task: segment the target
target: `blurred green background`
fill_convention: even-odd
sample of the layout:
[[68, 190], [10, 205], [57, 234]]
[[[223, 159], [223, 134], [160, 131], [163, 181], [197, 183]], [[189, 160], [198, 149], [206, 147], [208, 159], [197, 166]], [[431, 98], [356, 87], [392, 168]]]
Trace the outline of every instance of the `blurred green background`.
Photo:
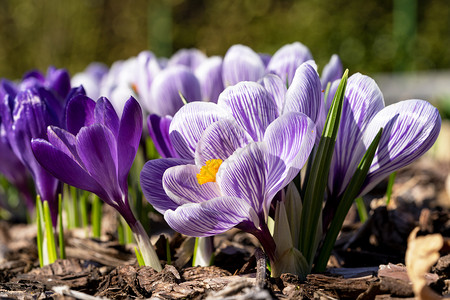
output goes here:
[[116, 1], [102, 0], [49, 0], [43, 1], [0, 0], [0, 77], [20, 78], [24, 72], [32, 68], [46, 70], [49, 65], [67, 68], [72, 74], [83, 70], [91, 61], [99, 61], [110, 65], [113, 61], [137, 55], [142, 50], [149, 49], [159, 56], [169, 56], [180, 48], [197, 47], [209, 55], [223, 55], [230, 46], [237, 43], [245, 44], [260, 52], [273, 53], [284, 44], [299, 41], [309, 47], [320, 69], [334, 52], [339, 54], [345, 66], [352, 72], [358, 71], [369, 74], [384, 72], [414, 70], [450, 69], [450, 5], [448, 0], [390, 0], [368, 1], [326, 0], [297, 1], [291, 0], [169, 0], [163, 1], [129, 0]]

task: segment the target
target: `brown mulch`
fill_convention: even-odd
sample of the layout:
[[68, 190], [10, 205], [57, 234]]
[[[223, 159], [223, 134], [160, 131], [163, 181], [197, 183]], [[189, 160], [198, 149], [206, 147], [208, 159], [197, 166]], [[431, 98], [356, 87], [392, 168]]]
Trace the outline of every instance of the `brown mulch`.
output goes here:
[[[167, 257], [165, 252], [166, 238], [169, 238], [172, 258], [171, 264], [164, 264], [164, 269], [159, 273], [148, 267], [138, 267], [132, 247], [119, 245], [115, 236], [113, 226], [102, 226], [107, 229], [101, 239], [86, 238], [84, 230], [70, 230], [65, 233], [67, 258], [39, 269], [36, 245], [36, 229], [34, 225], [13, 224], [0, 220], [0, 299], [236, 299], [389, 299], [414, 297], [411, 283], [404, 265], [408, 235], [414, 227], [419, 226], [421, 230], [419, 234], [439, 233], [445, 237], [450, 237], [450, 200], [446, 187], [449, 165], [425, 158], [398, 173], [391, 201], [386, 207], [383, 196], [386, 186], [386, 181], [364, 199], [370, 210], [370, 217], [364, 224], [360, 223], [354, 209], [349, 213], [329, 263], [329, 269], [324, 274], [310, 274], [304, 282], [293, 274], [284, 274], [278, 278], [271, 278], [265, 267], [264, 257], [258, 249], [258, 243], [254, 237], [234, 229], [214, 239], [216, 251], [214, 267], [191, 267], [189, 247], [193, 241], [167, 230], [164, 235], [152, 237], [160, 258]], [[450, 250], [448, 246], [441, 249], [439, 260], [426, 276], [428, 286], [440, 295], [448, 297], [450, 281]]]

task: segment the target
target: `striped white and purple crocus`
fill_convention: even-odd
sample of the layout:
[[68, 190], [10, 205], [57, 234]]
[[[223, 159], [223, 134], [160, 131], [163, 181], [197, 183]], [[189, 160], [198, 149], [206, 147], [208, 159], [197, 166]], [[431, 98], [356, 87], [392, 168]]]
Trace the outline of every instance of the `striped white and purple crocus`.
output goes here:
[[270, 205], [274, 196], [295, 177], [306, 161], [314, 144], [316, 135], [315, 126], [312, 120], [302, 113], [292, 112], [280, 116], [275, 101], [263, 86], [253, 82], [243, 82], [235, 86], [227, 88], [220, 96], [217, 104], [200, 102], [186, 104], [174, 117], [170, 126], [170, 138], [179, 157], [153, 160], [146, 163], [141, 173], [141, 186], [148, 201], [160, 212], [164, 214], [165, 219], [174, 230], [187, 235], [201, 237], [215, 235], [236, 227], [251, 233], [258, 238], [271, 259], [275, 259], [275, 245], [266, 225]]
[[65, 183], [94, 193], [120, 213], [129, 225], [134, 233], [146, 264], [158, 270], [161, 269], [159, 261], [140, 222], [134, 216], [129, 205], [127, 178], [138, 148], [142, 132], [142, 111], [137, 101], [132, 97], [126, 102], [120, 120], [109, 99], [101, 98], [95, 101], [85, 96], [79, 95], [72, 98], [67, 105], [67, 130], [54, 126], [49, 126], [47, 130], [48, 140], [36, 138], [32, 142], [32, 148], [37, 161], [51, 174]]
[[56, 225], [58, 210], [58, 194], [60, 191], [60, 184], [58, 180], [44, 169], [36, 160], [31, 149], [31, 138], [38, 138], [47, 139], [47, 133], [46, 128], [50, 125], [60, 125], [64, 117], [63, 113], [66, 99], [70, 91], [70, 79], [67, 71], [50, 67], [46, 76], [38, 71], [32, 71], [26, 74], [21, 81], [16, 85], [10, 84], [4, 89], [5, 93], [2, 97], [0, 104], [0, 112], [4, 129], [4, 135], [7, 139], [11, 148], [17, 157], [27, 168], [30, 172], [35, 184], [36, 190], [42, 201], [48, 201], [51, 215], [54, 227]]
[[[373, 79], [367, 76], [358, 73], [351, 76], [348, 80], [342, 111], [342, 115], [329, 175], [328, 194], [328, 200], [324, 209], [324, 229], [332, 219], [340, 197], [347, 187], [352, 176], [370, 144], [380, 128], [384, 129], [374, 159], [360, 192], [360, 196], [364, 195], [391, 173], [411, 163], [425, 153], [433, 145], [439, 134], [441, 125], [441, 120], [438, 110], [427, 101], [415, 99], [401, 101], [385, 107], [384, 100], [382, 93]], [[337, 83], [334, 83], [330, 91], [332, 95], [336, 89]]]

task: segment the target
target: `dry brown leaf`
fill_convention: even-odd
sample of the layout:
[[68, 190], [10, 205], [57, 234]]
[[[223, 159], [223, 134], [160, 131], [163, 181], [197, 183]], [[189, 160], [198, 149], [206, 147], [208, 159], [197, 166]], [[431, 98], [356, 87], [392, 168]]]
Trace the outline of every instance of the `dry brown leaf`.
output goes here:
[[430, 300], [441, 299], [443, 298], [428, 287], [426, 282], [425, 275], [430, 269], [433, 264], [440, 258], [439, 251], [443, 246], [443, 237], [439, 234], [432, 234], [424, 236], [416, 237], [419, 227], [416, 227], [411, 233], [408, 239], [408, 245], [405, 259], [408, 275], [413, 285], [413, 289], [416, 299], [425, 300]]

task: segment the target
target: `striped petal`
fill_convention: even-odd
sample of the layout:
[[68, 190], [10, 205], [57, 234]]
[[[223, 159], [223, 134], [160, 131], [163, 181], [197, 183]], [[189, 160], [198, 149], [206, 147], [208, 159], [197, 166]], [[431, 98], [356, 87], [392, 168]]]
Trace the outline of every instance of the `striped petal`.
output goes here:
[[279, 116], [277, 106], [272, 97], [261, 85], [254, 82], [241, 82], [234, 86], [228, 88], [219, 96], [218, 105], [226, 109], [249, 134], [255, 141], [261, 141], [268, 125]]
[[378, 148], [362, 190], [361, 195], [366, 193], [389, 174], [409, 164], [430, 149], [439, 135], [441, 124], [441, 119], [438, 110], [428, 102], [421, 100], [405, 100], [389, 106], [380, 111], [373, 119], [368, 126], [364, 136], [364, 143], [368, 146], [373, 139], [380, 127], [384, 127], [383, 132]]
[[181, 165], [179, 166], [175, 166], [168, 169], [164, 172], [162, 180], [163, 187], [166, 193], [177, 205], [181, 205], [189, 203], [195, 203], [204, 202], [220, 196], [220, 190], [215, 182], [208, 182], [200, 185], [196, 176], [199, 171], [198, 167], [194, 165]]
[[181, 94], [188, 102], [201, 100], [200, 84], [192, 71], [188, 68], [186, 66], [176, 65], [163, 70], [157, 75], [152, 84], [150, 91], [150, 97], [148, 107], [152, 113], [155, 113], [162, 116], [167, 116], [165, 115], [173, 116], [184, 104], [180, 95]]
[[243, 81], [256, 81], [263, 77], [265, 70], [265, 66], [260, 56], [247, 46], [241, 45], [233, 45], [227, 52], [224, 58], [223, 65], [223, 82], [225, 87], [231, 86]]
[[267, 147], [266, 163], [267, 181], [267, 199], [271, 199], [278, 191], [292, 181], [306, 162], [314, 145], [316, 136], [315, 126], [311, 119], [304, 114], [291, 112], [280, 117], [270, 124], [265, 133], [264, 140]]
[[283, 113], [292, 112], [300, 112], [305, 114], [314, 121], [317, 127], [317, 134], [318, 140], [322, 131], [325, 118], [322, 90], [319, 76], [313, 65], [308, 62], [300, 66], [295, 73], [292, 83], [286, 93], [285, 107], [284, 108]]
[[216, 181], [220, 187], [223, 195], [240, 198], [247, 202], [258, 213], [262, 212], [263, 207], [266, 185], [265, 171], [264, 152], [260, 148], [257, 143], [251, 143], [244, 148], [239, 149], [225, 161], [221, 165], [216, 176]]
[[222, 76], [222, 58], [218, 56], [214, 56], [209, 58], [197, 67], [195, 71], [195, 74], [199, 81], [202, 95], [202, 100], [208, 102], [212, 102], [217, 103], [218, 98], [220, 94], [224, 89], [223, 81]]
[[362, 141], [362, 136], [368, 124], [373, 118], [384, 106], [383, 95], [374, 80], [367, 76], [362, 75], [358, 73], [351, 76], [348, 80], [342, 111], [342, 116], [335, 146], [335, 152], [331, 163], [329, 179], [330, 183], [329, 187], [331, 192], [337, 195], [341, 194], [350, 180], [366, 150], [359, 150], [360, 147], [364, 145]]
[[223, 109], [214, 103], [196, 102], [189, 103], [181, 108], [172, 120], [169, 130], [169, 135], [174, 148], [181, 158], [189, 159], [193, 159], [194, 157], [195, 150], [202, 134], [207, 127], [218, 120], [232, 117]]
[[290, 85], [292, 81], [297, 68], [303, 63], [313, 58], [308, 48], [304, 45], [298, 42], [294, 42], [296, 43], [286, 45], [281, 48], [274, 54], [267, 67], [267, 70], [273, 72], [279, 76], [283, 82]]
[[143, 193], [148, 202], [159, 212], [163, 214], [170, 209], [174, 210], [179, 206], [172, 199], [168, 197], [163, 187], [162, 180], [164, 172], [171, 167], [192, 163], [192, 161], [172, 158], [165, 159], [149, 160], [144, 166], [140, 174], [140, 182]]
[[286, 84], [287, 83], [283, 82], [279, 76], [272, 74], [268, 74], [262, 78], [258, 83], [262, 85], [272, 97], [277, 106], [278, 110], [278, 115], [281, 115], [284, 104], [285, 99], [285, 95], [287, 91]]
[[226, 196], [212, 199], [206, 202], [191, 204], [187, 204], [179, 207], [175, 210], [169, 210], [165, 213], [164, 217], [170, 227], [176, 231], [189, 236], [201, 237], [214, 235], [222, 233], [244, 221], [259, 222], [253, 219], [257, 218], [256, 213], [252, 207], [246, 202], [241, 199], [234, 197], [228, 197]]
[[199, 142], [198, 142], [195, 154], [196, 165], [201, 166], [205, 165], [206, 161], [213, 159], [222, 159], [223, 161], [233, 154], [236, 149], [241, 148], [253, 141], [247, 132], [232, 119], [224, 119], [211, 124], [204, 132]]
[[342, 63], [338, 55], [334, 53], [327, 64], [323, 69], [321, 79], [322, 89], [326, 89], [326, 87], [328, 83], [332, 83], [336, 80], [340, 79], [342, 77], [343, 73], [343, 68]]

